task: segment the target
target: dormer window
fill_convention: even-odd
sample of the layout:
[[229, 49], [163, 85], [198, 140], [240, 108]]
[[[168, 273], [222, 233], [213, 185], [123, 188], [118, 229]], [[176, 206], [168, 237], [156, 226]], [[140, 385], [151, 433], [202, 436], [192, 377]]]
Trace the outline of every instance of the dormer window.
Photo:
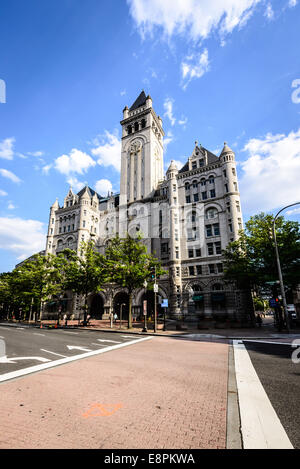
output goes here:
[[192, 169], [197, 169], [197, 161], [193, 161], [195, 162], [192, 162]]
[[199, 167], [203, 167], [204, 165], [204, 159], [200, 159], [199, 162]]

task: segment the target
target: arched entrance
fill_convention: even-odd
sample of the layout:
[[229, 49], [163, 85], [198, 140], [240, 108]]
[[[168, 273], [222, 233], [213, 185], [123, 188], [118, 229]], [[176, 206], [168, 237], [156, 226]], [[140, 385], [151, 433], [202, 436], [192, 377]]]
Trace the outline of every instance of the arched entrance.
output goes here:
[[204, 312], [204, 296], [201, 287], [197, 284], [193, 285], [192, 284], [192, 288], [193, 294], [192, 299], [194, 303], [195, 313], [198, 314], [202, 315]]
[[122, 320], [126, 320], [128, 319], [129, 311], [129, 295], [125, 292], [120, 292], [115, 295], [113, 302], [113, 314], [117, 313], [118, 317], [118, 319], [120, 319], [121, 313], [121, 304], [122, 306]]
[[97, 294], [92, 298], [90, 309], [90, 312], [91, 318], [96, 319], [101, 319], [104, 313], [104, 304], [101, 295]]

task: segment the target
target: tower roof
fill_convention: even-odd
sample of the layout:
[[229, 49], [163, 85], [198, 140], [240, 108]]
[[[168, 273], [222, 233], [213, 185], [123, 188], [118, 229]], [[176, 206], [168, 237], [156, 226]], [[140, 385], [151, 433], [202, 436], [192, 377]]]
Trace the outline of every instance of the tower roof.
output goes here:
[[133, 104], [130, 108], [130, 111], [134, 110], [146, 104], [146, 100], [147, 98], [145, 93], [144, 90], [143, 90]]
[[234, 153], [232, 149], [227, 145], [227, 142], [224, 142], [224, 146], [222, 151], [221, 154], [222, 155], [224, 153]]

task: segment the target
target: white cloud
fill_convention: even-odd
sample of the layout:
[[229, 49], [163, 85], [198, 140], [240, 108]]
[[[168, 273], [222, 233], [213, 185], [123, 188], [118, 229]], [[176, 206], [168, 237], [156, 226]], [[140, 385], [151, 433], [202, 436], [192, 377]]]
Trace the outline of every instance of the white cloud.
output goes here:
[[50, 165], [46, 165], [42, 168], [42, 172], [47, 175], [48, 175], [49, 172], [52, 167], [52, 164], [48, 164]]
[[6, 191], [5, 193], [5, 191], [0, 189], [0, 196], [7, 196], [8, 195]]
[[188, 118], [183, 116], [182, 115], [182, 119], [178, 120], [178, 124], [184, 126], [185, 126], [188, 120]]
[[14, 138], [7, 138], [0, 142], [0, 158], [11, 160], [13, 159], [14, 153], [13, 148], [15, 140]]
[[[183, 167], [184, 163], [183, 163], [179, 160], [173, 160], [173, 161], [176, 165], [178, 170], [179, 170]], [[171, 161], [169, 161], [165, 163], [165, 165], [166, 171], [168, 169], [171, 163]]]
[[176, 119], [173, 114], [173, 106], [174, 100], [170, 98], [167, 98], [164, 102], [164, 108], [166, 112], [165, 111], [164, 116], [167, 116], [170, 121], [172, 126], [176, 123]]
[[0, 175], [1, 175], [6, 178], [11, 180], [12, 182], [16, 183], [20, 183], [21, 181], [21, 179], [15, 175], [15, 174], [8, 170], [4, 169], [0, 169]]
[[300, 214], [300, 206], [299, 208], [291, 209], [286, 211], [286, 215], [290, 216], [291, 215], [295, 215]]
[[274, 18], [274, 13], [271, 3], [268, 3], [267, 6], [265, 13], [265, 15], [269, 20], [273, 20]]
[[108, 192], [112, 192], [112, 184], [109, 180], [105, 179], [99, 179], [95, 184], [95, 189], [98, 194], [104, 196], [106, 196]]
[[240, 179], [240, 190], [244, 208], [249, 213], [253, 213], [261, 211], [267, 211], [293, 203], [300, 199], [300, 187], [299, 183], [300, 165], [300, 127], [296, 132], [292, 131], [287, 135], [281, 134], [273, 135], [269, 132], [264, 138], [254, 138], [249, 140], [242, 151], [248, 152], [249, 156], [246, 161], [241, 162], [242, 177]]
[[289, 0], [288, 6], [291, 8], [296, 6], [297, 4], [297, 0]]
[[77, 192], [79, 192], [82, 188], [86, 186], [86, 182], [79, 181], [76, 177], [70, 177], [67, 179], [67, 183]]
[[121, 142], [118, 136], [118, 132], [112, 133], [105, 131], [104, 136], [100, 136], [100, 141], [98, 138], [94, 140], [95, 147], [91, 150], [92, 154], [98, 158], [97, 163], [102, 166], [112, 166], [118, 171], [120, 171], [121, 161]]
[[44, 230], [44, 224], [35, 220], [27, 220], [19, 218], [12, 218], [0, 217], [0, 248], [11, 251], [17, 254], [19, 260], [23, 259], [44, 249], [45, 245], [46, 234]]
[[197, 41], [206, 38], [217, 30], [222, 37], [232, 32], [235, 28], [244, 26], [252, 14], [256, 5], [262, 0], [228, 0], [224, 1], [216, 0], [150, 0], [127, 0], [130, 10], [132, 16], [143, 39], [148, 34], [153, 35], [156, 28], [162, 28], [166, 40], [174, 35], [184, 35], [192, 41]]
[[165, 152], [167, 151], [167, 146], [173, 141], [174, 137], [171, 131], [168, 131], [166, 135], [163, 140], [163, 144]]
[[10, 210], [14, 210], [16, 208], [14, 204], [10, 201], [8, 204], [8, 207], [6, 207]]
[[61, 173], [67, 175], [73, 174], [75, 173], [82, 174], [87, 172], [89, 168], [95, 166], [96, 162], [87, 154], [77, 149], [72, 149], [69, 155], [62, 155], [56, 159], [54, 164], [55, 168]]
[[204, 51], [200, 54], [193, 54], [185, 58], [181, 64], [182, 84], [183, 89], [185, 89], [193, 78], [198, 78], [202, 77], [205, 73], [209, 71], [209, 67], [208, 50], [204, 48]]
[[33, 152], [27, 152], [28, 155], [32, 156], [39, 157], [44, 155], [44, 152], [40, 151], [37, 151]]

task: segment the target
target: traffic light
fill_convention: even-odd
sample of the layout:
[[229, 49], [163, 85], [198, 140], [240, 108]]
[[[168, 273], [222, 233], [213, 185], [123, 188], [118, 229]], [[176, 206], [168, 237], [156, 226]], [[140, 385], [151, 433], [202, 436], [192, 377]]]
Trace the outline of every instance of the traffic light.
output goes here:
[[151, 275], [151, 279], [154, 280], [155, 280], [156, 276], [156, 267], [154, 266], [150, 268]]

